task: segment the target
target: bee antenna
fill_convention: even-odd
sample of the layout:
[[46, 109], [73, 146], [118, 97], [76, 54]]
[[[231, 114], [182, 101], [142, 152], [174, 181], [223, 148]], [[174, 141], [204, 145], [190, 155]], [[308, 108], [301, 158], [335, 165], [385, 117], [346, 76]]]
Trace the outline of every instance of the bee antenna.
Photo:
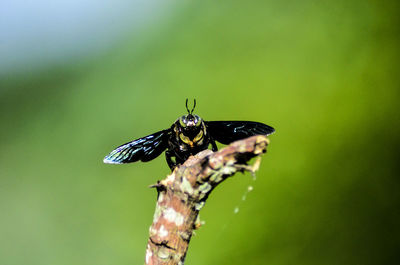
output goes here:
[[190, 112], [188, 108], [188, 98], [186, 98], [186, 108], [188, 112], [189, 115], [190, 113]]
[[192, 115], [193, 112], [196, 106], [196, 99], [194, 99], [194, 105], [191, 111], [189, 111], [188, 104], [188, 97], [186, 100], [186, 108], [188, 112], [188, 114]]
[[196, 106], [196, 99], [194, 99], [194, 105], [190, 113], [191, 114], [192, 114]]

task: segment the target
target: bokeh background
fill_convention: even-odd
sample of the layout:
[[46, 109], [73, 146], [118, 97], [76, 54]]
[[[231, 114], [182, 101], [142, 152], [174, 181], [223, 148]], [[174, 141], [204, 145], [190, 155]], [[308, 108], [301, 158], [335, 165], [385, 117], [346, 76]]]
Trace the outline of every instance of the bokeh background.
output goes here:
[[[117, 145], [171, 126], [177, 117], [185, 113], [185, 98], [197, 98], [196, 113], [207, 120], [255, 120], [274, 126], [276, 130], [255, 181], [249, 174], [235, 176], [216, 189], [201, 212], [201, 217], [206, 223], [192, 239], [186, 262], [191, 265], [210, 264], [398, 264], [400, 240], [399, 167], [400, 128], [399, 105], [399, 1], [393, 1], [241, 1], [197, 1], [185, 2], [120, 0], [111, 2], [86, 1], [20, 1], [2, 0], [0, 7], [0, 265], [75, 265], [143, 264], [148, 233], [156, 201], [156, 191], [147, 187], [170, 173], [163, 156], [150, 162], [116, 166], [102, 164], [103, 157]], [[241, 201], [249, 184], [255, 188]]]

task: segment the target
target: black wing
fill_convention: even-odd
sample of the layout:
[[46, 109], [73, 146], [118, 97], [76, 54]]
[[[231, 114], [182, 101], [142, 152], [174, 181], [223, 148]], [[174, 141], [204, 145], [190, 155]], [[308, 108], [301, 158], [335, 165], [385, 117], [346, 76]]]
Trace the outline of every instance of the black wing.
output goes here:
[[212, 138], [217, 141], [223, 144], [228, 144], [234, 141], [246, 138], [251, 136], [258, 135], [267, 135], [271, 134], [275, 132], [274, 128], [262, 123], [249, 121], [209, 121], [205, 123], [207, 128]]
[[118, 147], [105, 157], [103, 161], [104, 163], [117, 164], [127, 163], [134, 162], [140, 160], [144, 162], [150, 161], [158, 156], [167, 148], [168, 142], [169, 130], [163, 130], [147, 136], [143, 137], [127, 143]]

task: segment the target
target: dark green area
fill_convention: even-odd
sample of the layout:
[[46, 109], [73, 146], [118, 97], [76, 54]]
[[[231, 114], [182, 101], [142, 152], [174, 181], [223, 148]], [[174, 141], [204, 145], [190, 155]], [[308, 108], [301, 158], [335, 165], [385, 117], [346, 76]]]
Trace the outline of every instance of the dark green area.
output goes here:
[[[147, 187], [170, 173], [163, 156], [147, 163], [116, 166], [102, 164], [103, 157], [117, 145], [168, 127], [185, 111], [184, 103], [187, 97], [197, 99], [196, 113], [207, 120], [254, 120], [273, 125], [277, 131], [271, 138], [271, 143], [254, 183], [249, 175], [236, 175], [215, 190], [200, 216], [206, 223], [192, 240], [186, 264], [305, 264], [396, 264], [400, 242], [399, 125], [399, 2], [354, 1], [266, 1], [255, 4], [234, 1], [227, 3], [192, 4], [177, 8], [176, 12], [169, 20], [127, 40], [108, 54], [89, 62], [38, 70], [0, 78], [0, 105], [0, 264], [58, 265], [83, 264], [142, 264], [157, 193]], [[255, 187], [245, 201], [240, 201], [248, 185]], [[232, 212], [238, 205], [240, 210], [237, 215]]]

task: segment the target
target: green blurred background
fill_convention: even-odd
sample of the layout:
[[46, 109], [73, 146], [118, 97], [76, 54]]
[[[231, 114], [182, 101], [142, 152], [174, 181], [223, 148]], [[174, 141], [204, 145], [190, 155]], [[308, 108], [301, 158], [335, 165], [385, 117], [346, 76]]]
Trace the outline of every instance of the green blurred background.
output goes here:
[[[207, 222], [193, 237], [186, 260], [190, 265], [211, 264], [397, 264], [400, 243], [399, 126], [399, 1], [311, 1], [218, 2], [156, 3], [147, 13], [148, 19], [135, 28], [127, 18], [120, 23], [121, 34], [114, 36], [107, 33], [82, 44], [86, 49], [45, 61], [46, 49], [36, 52], [36, 57], [29, 57], [29, 50], [19, 56], [33, 59], [8, 68], [5, 56], [0, 74], [0, 265], [142, 264], [157, 193], [147, 187], [170, 173], [163, 155], [151, 162], [116, 166], [102, 164], [103, 157], [117, 145], [168, 127], [185, 111], [185, 98], [197, 98], [196, 113], [206, 120], [255, 120], [274, 126], [276, 131], [254, 182], [249, 174], [235, 176], [216, 189], [201, 212], [201, 218]], [[244, 201], [240, 200], [250, 184], [255, 188]], [[70, 45], [66, 43], [53, 53], [63, 55]], [[99, 48], [101, 40], [112, 38], [112, 43]], [[129, 7], [133, 10], [140, 7], [137, 3]], [[234, 214], [235, 207], [239, 207], [239, 213]]]

